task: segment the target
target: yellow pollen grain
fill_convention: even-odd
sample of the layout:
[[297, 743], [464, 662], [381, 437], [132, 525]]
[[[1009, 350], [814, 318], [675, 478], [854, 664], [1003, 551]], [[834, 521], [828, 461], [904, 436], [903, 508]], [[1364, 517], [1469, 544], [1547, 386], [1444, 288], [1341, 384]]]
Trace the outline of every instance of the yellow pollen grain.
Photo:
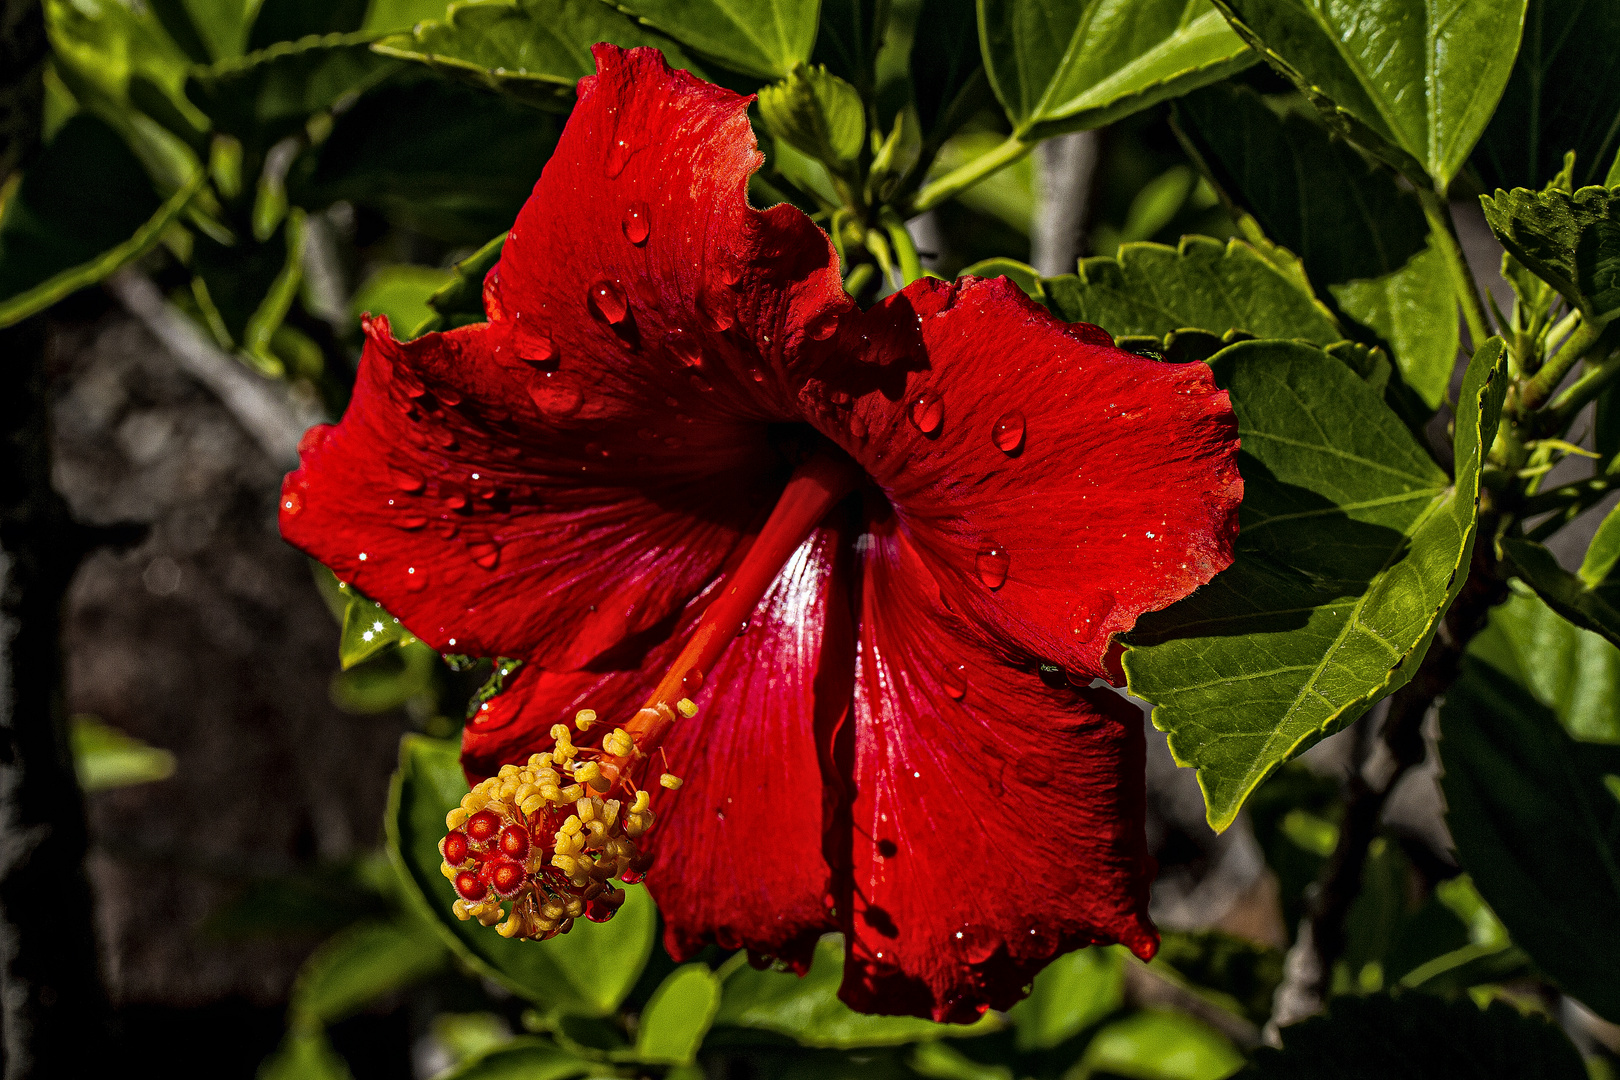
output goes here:
[[589, 785], [601, 776], [601, 771], [599, 766], [595, 761], [581, 763], [576, 766], [573, 772], [573, 776], [576, 782]]
[[567, 875], [572, 875], [577, 872], [578, 866], [577, 860], [571, 856], [562, 854], [555, 854], [551, 861], [553, 866]]
[[576, 713], [574, 721], [577, 728], [581, 731], [587, 731], [597, 719], [597, 713], [591, 709], [581, 709]]
[[446, 818], [446, 824], [447, 830], [453, 830], [458, 828], [463, 825], [469, 816], [466, 810], [458, 806], [449, 811]]
[[566, 786], [559, 791], [563, 802], [574, 802], [585, 794], [584, 788], [578, 783]]
[[680, 713], [685, 718], [690, 719], [696, 716], [698, 709], [697, 705], [690, 698], [682, 698], [677, 703], [676, 707]]
[[631, 807], [633, 813], [642, 813], [648, 810], [650, 806], [650, 795], [646, 790], [641, 790], [636, 793], [635, 799]]
[[497, 775], [500, 779], [505, 780], [515, 776], [518, 770], [518, 766], [511, 764], [501, 765]]
[[627, 757], [631, 755], [634, 749], [634, 742], [630, 735], [621, 728], [617, 728], [605, 735], [602, 744], [603, 750], [611, 755], [619, 757]]
[[576, 815], [570, 815], [560, 827], [558, 831], [559, 835], [567, 835], [571, 836], [580, 832], [583, 827], [583, 823], [580, 817]]
[[661, 774], [659, 779], [660, 785], [664, 788], [670, 790], [678, 790], [682, 785], [684, 781], [678, 776], [668, 772]]

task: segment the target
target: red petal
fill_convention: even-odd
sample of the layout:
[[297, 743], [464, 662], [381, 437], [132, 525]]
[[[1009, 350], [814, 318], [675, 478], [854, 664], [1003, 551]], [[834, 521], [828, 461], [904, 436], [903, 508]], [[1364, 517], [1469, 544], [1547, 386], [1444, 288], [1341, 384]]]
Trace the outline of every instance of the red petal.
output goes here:
[[[799, 548], [762, 600], [744, 632], [695, 694], [698, 716], [677, 725], [648, 773], [650, 785], [666, 767], [685, 781], [678, 793], [653, 788], [657, 823], [647, 836], [656, 860], [646, 879], [666, 923], [666, 946], [679, 960], [713, 941], [807, 966], [818, 936], [837, 927], [827, 909], [831, 873], [822, 853], [824, 810], [823, 752], [849, 704], [852, 649], [842, 531], [825, 527]], [[671, 662], [705, 602], [700, 599], [687, 613], [680, 631], [650, 649], [635, 670], [559, 673], [525, 668], [506, 692], [494, 699], [464, 735], [463, 760], [474, 779], [550, 746], [549, 728], [589, 706], [600, 714], [591, 742], [640, 707]]]
[[653, 443], [635, 455], [556, 431], [524, 400], [515, 400], [511, 371], [495, 359], [485, 327], [475, 326], [402, 344], [392, 340], [385, 320], [373, 320], [350, 406], [341, 423], [305, 441], [300, 468], [286, 478], [281, 517], [283, 535], [382, 605], [437, 650], [543, 660], [555, 668], [576, 667], [671, 615], [708, 583], [748, 529], [767, 512], [785, 472], [766, 443], [764, 429], [693, 425], [708, 434], [678, 456]]
[[970, 1022], [987, 1007], [1007, 1008], [1049, 959], [1087, 944], [1122, 941], [1145, 959], [1156, 949], [1157, 937], [1146, 914], [1152, 869], [1144, 834], [1144, 742], [1139, 711], [1108, 691], [1047, 688], [1029, 665], [1014, 669], [1000, 650], [929, 599], [931, 572], [893, 520], [875, 530], [867, 553], [856, 705], [853, 896], [839, 901], [851, 915], [842, 999], [859, 1011], [930, 1016], [937, 1021]]
[[[763, 418], [794, 419], [806, 325], [824, 335], [836, 313], [856, 310], [842, 288], [830, 240], [804, 214], [787, 204], [757, 212], [746, 203], [747, 178], [762, 162], [746, 115], [749, 99], [669, 68], [656, 49], [594, 46], [598, 74], [580, 80], [576, 106], [554, 153], [513, 228], [487, 289], [491, 321], [507, 325], [519, 339], [538, 333], [549, 335], [563, 373], [571, 373], [606, 402], [661, 404], [665, 388], [688, 397], [694, 384], [714, 387], [698, 396], [698, 407]], [[605, 290], [601, 304], [587, 297], [599, 285]]]
[[[874, 334], [917, 333], [919, 351], [910, 362], [866, 375], [867, 383], [820, 387], [814, 422], [854, 455], [895, 504], [902, 527], [934, 573], [946, 603], [1012, 646], [1090, 677], [1105, 677], [1109, 636], [1132, 628], [1141, 612], [1160, 609], [1189, 594], [1230, 564], [1241, 495], [1235, 417], [1205, 364], [1165, 364], [1120, 351], [1097, 328], [1059, 322], [1007, 280], [919, 281], [867, 314]], [[839, 405], [839, 391], [856, 395], [853, 406]]]

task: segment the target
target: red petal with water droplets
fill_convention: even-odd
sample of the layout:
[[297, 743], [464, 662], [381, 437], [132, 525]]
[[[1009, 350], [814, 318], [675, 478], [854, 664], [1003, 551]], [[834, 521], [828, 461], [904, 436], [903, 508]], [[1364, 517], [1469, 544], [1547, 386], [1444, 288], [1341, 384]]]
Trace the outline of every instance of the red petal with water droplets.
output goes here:
[[[825, 527], [799, 548], [756, 609], [747, 627], [695, 694], [699, 714], [676, 725], [648, 774], [651, 786], [666, 766], [685, 782], [675, 793], [652, 786], [657, 822], [646, 838], [656, 861], [646, 879], [666, 924], [666, 946], [678, 960], [713, 942], [776, 957], [796, 966], [807, 965], [819, 935], [837, 928], [823, 900], [833, 887], [821, 840], [842, 785], [823, 777], [834, 732], [850, 704], [853, 648], [848, 599], [849, 555], [842, 530]], [[676, 632], [632, 659], [629, 670], [556, 672], [524, 668], [465, 731], [462, 758], [473, 781], [550, 746], [549, 728], [588, 707], [598, 711], [599, 723], [575, 742], [590, 745], [641, 706], [676, 654], [708, 598], [693, 603]]]
[[[576, 668], [673, 614], [703, 587], [779, 489], [787, 468], [767, 438], [767, 423], [797, 417], [797, 370], [821, 363], [839, 343], [806, 333], [855, 308], [843, 292], [829, 239], [792, 206], [757, 212], [746, 203], [746, 177], [760, 162], [746, 116], [748, 99], [669, 69], [657, 51], [595, 47], [600, 74], [580, 81], [578, 105], [484, 288], [490, 322], [401, 344], [393, 341], [383, 320], [372, 321], [354, 395], [343, 422], [309, 446], [283, 500], [283, 535], [378, 601], [421, 638], [440, 650], [541, 660], [554, 669]], [[701, 350], [700, 367], [667, 356], [662, 340], [677, 331], [683, 350]], [[636, 220], [627, 238], [623, 218], [633, 208]]]
[[[1187, 595], [1230, 564], [1243, 485], [1235, 463], [1239, 439], [1229, 402], [1204, 364], [1166, 364], [1117, 350], [1098, 328], [1059, 322], [1006, 279], [958, 282], [919, 281], [863, 316], [882, 327], [916, 328], [922, 346], [908, 361], [871, 374], [832, 371], [810, 404], [815, 423], [856, 457], [895, 505], [901, 524], [936, 577], [948, 604], [1026, 658], [1043, 657], [1087, 677], [1108, 677], [1109, 636], [1131, 629], [1140, 613], [1160, 609]], [[1006, 554], [1005, 581], [988, 588], [976, 568], [976, 555], [992, 546]], [[996, 437], [1004, 416], [1022, 414], [1022, 439], [1009, 451]], [[857, 399], [848, 410], [830, 404], [842, 377]]]
[[1120, 941], [1146, 959], [1158, 942], [1146, 913], [1153, 866], [1144, 841], [1144, 741], [1140, 711], [1109, 691], [1044, 686], [1032, 665], [1010, 666], [1003, 650], [940, 606], [931, 571], [892, 519], [875, 527], [866, 555], [860, 637], [861, 679], [856, 688], [851, 892], [838, 901], [849, 914], [842, 1000], [859, 1011], [929, 1016], [938, 1021], [971, 1022], [986, 1008], [1010, 1007], [1039, 968], [1056, 956], [1084, 945]]

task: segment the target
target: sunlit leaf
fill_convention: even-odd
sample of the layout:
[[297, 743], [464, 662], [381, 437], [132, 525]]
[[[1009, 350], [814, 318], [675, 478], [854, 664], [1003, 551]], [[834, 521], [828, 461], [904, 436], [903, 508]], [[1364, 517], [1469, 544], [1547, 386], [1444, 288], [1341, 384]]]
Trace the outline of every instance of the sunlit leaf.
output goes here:
[[816, 40], [821, 0], [617, 0], [613, 0], [616, 6], [710, 60], [732, 70], [766, 80], [785, 77], [796, 64], [809, 61]]
[[81, 788], [88, 793], [167, 779], [174, 774], [176, 763], [174, 754], [167, 750], [150, 746], [88, 715], [81, 714], [73, 717], [70, 739], [75, 768]]
[[661, 983], [641, 1013], [636, 1042], [636, 1056], [639, 1061], [676, 1065], [692, 1063], [720, 1004], [722, 984], [706, 964], [695, 963], [681, 966]]
[[1605, 320], [1620, 312], [1620, 190], [1589, 186], [1570, 193], [1555, 187], [1540, 191], [1517, 189], [1482, 198], [1486, 219], [1502, 244], [1520, 263], [1557, 289], [1573, 305], [1581, 309], [1588, 319]]

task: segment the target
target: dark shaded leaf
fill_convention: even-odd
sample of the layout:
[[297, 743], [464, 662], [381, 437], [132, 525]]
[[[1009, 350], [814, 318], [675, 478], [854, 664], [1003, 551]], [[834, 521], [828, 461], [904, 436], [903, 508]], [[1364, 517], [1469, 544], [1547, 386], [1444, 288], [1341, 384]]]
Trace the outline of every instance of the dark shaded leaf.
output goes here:
[[1553, 187], [1538, 192], [1520, 188], [1482, 198], [1486, 219], [1505, 248], [1524, 266], [1557, 289], [1572, 304], [1593, 320], [1605, 320], [1620, 312], [1620, 189], [1588, 187], [1572, 192]]
[[447, 967], [450, 953], [430, 928], [412, 917], [356, 924], [329, 939], [303, 964], [293, 988], [289, 1007], [296, 1025], [333, 1024], [374, 1001], [408, 987]]

